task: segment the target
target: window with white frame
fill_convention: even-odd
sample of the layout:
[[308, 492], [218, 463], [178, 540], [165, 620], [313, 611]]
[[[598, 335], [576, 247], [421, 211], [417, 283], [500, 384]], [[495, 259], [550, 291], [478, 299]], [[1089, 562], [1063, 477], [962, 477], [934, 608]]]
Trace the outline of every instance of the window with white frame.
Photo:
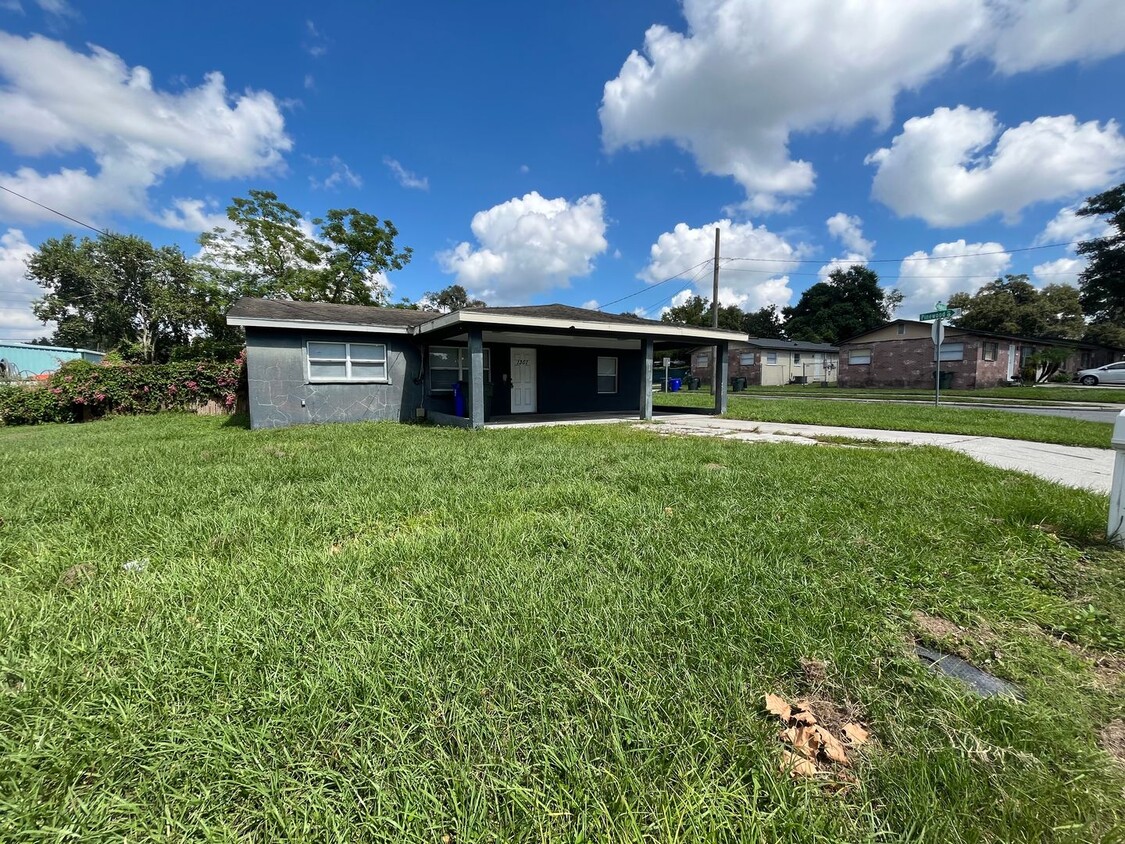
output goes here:
[[[429, 348], [428, 365], [430, 381], [430, 389], [432, 393], [450, 393], [455, 382], [468, 380], [470, 376], [468, 348], [462, 347], [446, 347], [434, 346]], [[490, 349], [483, 349], [484, 379], [487, 384], [490, 380]]]
[[778, 365], [778, 352], [767, 352], [766, 357], [766, 363], [769, 365]]
[[618, 390], [618, 357], [598, 356], [597, 361], [597, 393], [602, 394], [615, 394]]
[[964, 343], [946, 343], [941, 346], [940, 357], [940, 361], [953, 361], [951, 362], [963, 361], [964, 357]]
[[795, 352], [793, 355], [793, 363], [798, 365], [801, 361], [801, 353]]
[[748, 353], [741, 353], [739, 359], [739, 364], [745, 366], [755, 364], [755, 355], [752, 351]]
[[984, 361], [996, 361], [998, 354], [998, 343], [985, 341], [982, 345], [982, 357]]
[[382, 344], [340, 342], [308, 341], [306, 347], [308, 379], [311, 383], [340, 382], [368, 382], [379, 383], [388, 381], [386, 345]]
[[870, 365], [872, 353], [870, 349], [864, 350], [850, 350], [848, 354], [848, 361], [849, 365]]
[[905, 335], [906, 331], [906, 323], [899, 323], [897, 327], [897, 335]]

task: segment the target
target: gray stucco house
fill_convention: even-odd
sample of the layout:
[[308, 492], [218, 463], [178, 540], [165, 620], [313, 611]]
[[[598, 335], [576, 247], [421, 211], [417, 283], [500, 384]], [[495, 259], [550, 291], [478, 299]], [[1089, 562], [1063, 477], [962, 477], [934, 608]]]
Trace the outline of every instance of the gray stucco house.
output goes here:
[[[229, 309], [227, 323], [246, 329], [250, 420], [254, 429], [312, 422], [427, 419], [442, 424], [482, 427], [488, 419], [605, 412], [637, 414], [642, 420], [651, 418], [654, 355], [665, 350], [708, 345], [716, 348], [716, 359], [726, 364], [728, 344], [745, 339], [740, 333], [675, 325], [562, 305], [462, 309], [446, 314], [402, 309], [244, 298]], [[726, 411], [726, 372], [721, 373], [714, 412]]]

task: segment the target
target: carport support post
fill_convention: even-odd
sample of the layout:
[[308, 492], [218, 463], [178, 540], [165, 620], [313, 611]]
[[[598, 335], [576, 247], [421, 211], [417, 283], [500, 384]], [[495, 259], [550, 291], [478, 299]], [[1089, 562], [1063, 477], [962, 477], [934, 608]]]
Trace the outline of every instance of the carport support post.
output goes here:
[[717, 415], [726, 414], [728, 407], [728, 374], [729, 366], [727, 341], [716, 344], [715, 351], [716, 358], [714, 370], [715, 374], [715, 411]]
[[1111, 444], [1115, 452], [1115, 461], [1110, 494], [1110, 501], [1106, 536], [1108, 541], [1119, 547], [1125, 546], [1125, 410], [1119, 414], [1115, 423], [1111, 440]]
[[653, 379], [654, 355], [654, 341], [650, 338], [643, 338], [642, 343], [642, 375], [640, 387], [640, 420], [651, 421], [653, 417], [652, 383]]
[[485, 420], [485, 403], [483, 339], [482, 330], [478, 328], [468, 330], [469, 384], [471, 411], [471, 428], [483, 428]]

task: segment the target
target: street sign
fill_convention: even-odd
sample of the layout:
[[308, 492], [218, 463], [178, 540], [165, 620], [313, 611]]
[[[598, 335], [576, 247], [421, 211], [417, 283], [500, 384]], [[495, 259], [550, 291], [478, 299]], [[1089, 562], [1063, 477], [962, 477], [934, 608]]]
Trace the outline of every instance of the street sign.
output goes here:
[[944, 309], [920, 314], [919, 321], [927, 321], [947, 319], [959, 317], [962, 313], [962, 309], [957, 308], [955, 309]]
[[944, 340], [945, 326], [941, 320], [937, 320], [933, 322], [931, 330], [931, 337], [935, 346], [940, 347]]
[[667, 368], [670, 366], [671, 358], [666, 356], [664, 357], [663, 358], [663, 367]]

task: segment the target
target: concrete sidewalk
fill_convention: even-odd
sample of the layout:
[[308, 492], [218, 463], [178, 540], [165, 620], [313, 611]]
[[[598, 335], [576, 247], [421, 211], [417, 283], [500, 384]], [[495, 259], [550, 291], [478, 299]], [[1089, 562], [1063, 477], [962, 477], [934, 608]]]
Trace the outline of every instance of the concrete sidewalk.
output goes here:
[[652, 424], [662, 433], [718, 437], [750, 442], [774, 442], [818, 444], [817, 437], [838, 437], [913, 445], [938, 446], [963, 453], [981, 462], [1001, 468], [1019, 471], [1068, 486], [1108, 494], [1110, 490], [1114, 460], [1114, 450], [1048, 444], [991, 437], [868, 429], [737, 420], [684, 414], [663, 417]]

